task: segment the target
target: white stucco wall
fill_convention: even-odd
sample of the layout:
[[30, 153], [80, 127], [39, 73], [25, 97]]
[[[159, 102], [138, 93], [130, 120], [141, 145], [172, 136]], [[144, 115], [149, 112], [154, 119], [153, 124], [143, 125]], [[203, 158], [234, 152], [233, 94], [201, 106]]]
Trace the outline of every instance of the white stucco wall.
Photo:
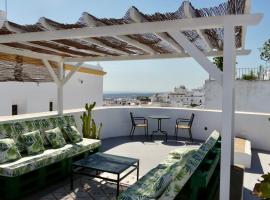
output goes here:
[[[149, 107], [145, 108], [131, 107], [98, 107], [93, 112], [95, 121], [98, 123], [102, 122], [103, 124], [101, 134], [101, 138], [106, 138], [122, 136], [128, 136], [131, 126], [129, 111], [133, 111], [134, 115], [147, 117], [151, 115], [167, 115], [171, 117], [171, 119], [162, 121], [162, 129], [168, 131], [169, 135], [173, 135], [174, 131], [175, 119], [179, 117], [189, 117], [193, 113], [195, 114], [194, 123], [192, 129], [193, 137], [197, 139], [206, 139], [214, 129], [221, 132], [221, 110], [215, 110], [195, 109], [187, 108], [179, 108]], [[270, 151], [270, 135], [269, 133], [270, 123], [269, 119], [270, 113], [239, 112], [236, 112], [235, 119], [235, 135], [238, 136], [244, 137], [251, 141], [251, 147]], [[51, 115], [56, 115], [56, 112], [48, 112], [44, 113], [40, 113], [5, 117], [0, 116], [0, 122], [21, 119], [29, 119]], [[80, 116], [84, 109], [76, 109], [72, 110], [65, 110], [64, 114], [74, 114], [79, 130], [81, 130], [81, 121]], [[157, 128], [157, 121], [155, 120], [149, 119], [149, 135], [151, 131]], [[137, 129], [135, 132], [136, 135], [144, 135], [144, 130]], [[188, 137], [189, 134], [179, 131], [179, 136]], [[208, 130], [204, 130], [206, 126]]]
[[[0, 104], [0, 116], [4, 116], [11, 115], [11, 108], [12, 104], [18, 104], [18, 110], [19, 114], [29, 113], [44, 112], [49, 111], [49, 102], [52, 101], [53, 103], [54, 111], [57, 107], [57, 86], [53, 83], [39, 83], [41, 84], [32, 83], [6, 82], [2, 82], [0, 85], [0, 91], [1, 95]], [[76, 73], [65, 86], [64, 91], [64, 109], [70, 109], [79, 108], [83, 107], [86, 102], [91, 102], [96, 101], [98, 105], [102, 105], [103, 97], [103, 77], [80, 73]]]
[[[103, 122], [102, 134], [101, 137], [104, 138], [121, 136], [125, 136], [129, 135], [131, 124], [129, 112], [132, 111], [135, 116], [142, 116], [147, 117], [151, 115], [167, 115], [171, 117], [171, 119], [162, 121], [162, 129], [167, 130], [170, 136], [174, 134], [175, 119], [179, 117], [189, 118], [192, 112], [195, 116], [192, 130], [194, 138], [205, 140], [213, 130], [217, 130], [221, 133], [221, 110], [192, 109], [190, 108], [162, 108], [158, 107], [154, 108], [150, 107], [145, 108], [131, 107], [111, 107], [109, 108], [98, 108], [94, 110], [94, 117], [97, 122]], [[250, 139], [252, 148], [270, 150], [270, 137], [269, 133], [270, 123], [269, 119], [270, 113], [236, 112], [235, 119], [235, 135]], [[149, 133], [157, 128], [157, 120], [149, 119]], [[144, 130], [137, 129], [134, 134], [144, 134]], [[179, 130], [179, 136], [188, 137], [188, 133], [180, 132]]]
[[[236, 110], [240, 111], [261, 112], [270, 112], [270, 81], [255, 81], [235, 80], [235, 105]], [[206, 81], [205, 86], [205, 109], [221, 109], [222, 103], [222, 87], [215, 81]]]

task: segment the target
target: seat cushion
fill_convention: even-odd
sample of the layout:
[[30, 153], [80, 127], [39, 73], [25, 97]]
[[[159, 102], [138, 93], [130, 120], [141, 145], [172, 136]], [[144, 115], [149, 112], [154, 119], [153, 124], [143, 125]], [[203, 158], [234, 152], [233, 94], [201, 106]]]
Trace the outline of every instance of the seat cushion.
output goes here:
[[180, 124], [175, 126], [177, 127], [175, 128], [182, 129], [189, 129], [190, 127], [191, 126]]
[[147, 124], [136, 124], [137, 127], [147, 127]]
[[11, 177], [18, 176], [29, 172], [42, 167], [55, 163], [64, 159], [72, 157], [84, 152], [98, 148], [101, 144], [100, 140], [88, 139], [84, 138], [81, 142], [74, 144], [68, 144], [61, 148], [57, 149], [50, 149], [46, 150], [41, 154], [29, 156], [24, 157], [14, 162], [10, 163], [1, 164], [0, 167], [0, 176], [4, 176]]

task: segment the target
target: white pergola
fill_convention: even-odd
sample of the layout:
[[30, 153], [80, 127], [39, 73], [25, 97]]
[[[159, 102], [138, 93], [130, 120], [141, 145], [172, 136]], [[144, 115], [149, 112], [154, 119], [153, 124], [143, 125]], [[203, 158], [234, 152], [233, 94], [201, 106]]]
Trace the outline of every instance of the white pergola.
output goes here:
[[[129, 19], [133, 21], [132, 23], [108, 24], [99, 20], [88, 14], [84, 13], [81, 19], [84, 23], [83, 27], [72, 26], [69, 28], [62, 26], [45, 18], [41, 18], [39, 22], [47, 30], [30, 31], [26, 28], [6, 21], [4, 26], [11, 34], [0, 34], [0, 52], [5, 54], [14, 55], [30, 58], [42, 61], [47, 68], [58, 87], [58, 113], [63, 114], [63, 88], [65, 84], [80, 68], [83, 62], [92, 61], [112, 61], [129, 60], [162, 59], [192, 57], [222, 86], [223, 90], [222, 123], [221, 167], [220, 196], [220, 200], [229, 200], [230, 194], [230, 172], [233, 162], [234, 142], [233, 144], [234, 132], [234, 89], [235, 75], [236, 55], [248, 55], [251, 51], [245, 49], [246, 26], [256, 25], [261, 21], [263, 14], [250, 14], [250, 1], [245, 1], [244, 12], [239, 14], [216, 16], [200, 17], [196, 17], [194, 9], [188, 1], [183, 2], [184, 16], [179, 19], [156, 21], [151, 21], [136, 9], [132, 7], [129, 11]], [[156, 38], [158, 38], [159, 44], [165, 45], [170, 51], [161, 53], [147, 44], [135, 39], [131, 35], [150, 34]], [[216, 48], [205, 30], [218, 30], [223, 30], [223, 49]], [[207, 57], [223, 56], [224, 60], [223, 72], [218, 69]], [[92, 50], [67, 44], [67, 41], [89, 43], [102, 50]], [[133, 52], [123, 49], [114, 47], [109, 43], [103, 41], [104, 37], [113, 42], [117, 41], [124, 44], [134, 50]], [[186, 33], [191, 30], [200, 39], [201, 45], [197, 44], [188, 38]], [[69, 73], [65, 76], [64, 69], [66, 64], [71, 62], [76, 63]], [[52, 63], [58, 64], [60, 72], [60, 77], [55, 74]], [[236, 47], [236, 37], [241, 39], [241, 46]], [[241, 31], [237, 32], [242, 37], [238, 37], [235, 30], [241, 26]], [[69, 46], [68, 52], [63, 46]], [[19, 46], [9, 45], [15, 43]]]

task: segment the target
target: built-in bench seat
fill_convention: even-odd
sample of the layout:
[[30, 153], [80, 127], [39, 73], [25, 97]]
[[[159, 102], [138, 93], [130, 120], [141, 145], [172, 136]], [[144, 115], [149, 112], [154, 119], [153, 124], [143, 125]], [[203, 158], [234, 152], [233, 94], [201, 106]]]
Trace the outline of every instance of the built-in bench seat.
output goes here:
[[251, 142], [248, 140], [243, 138], [239, 138], [237, 137], [235, 138], [234, 139], [234, 164], [239, 165], [240, 165], [246, 168], [250, 168], [251, 166], [251, 159], [252, 155], [251, 150]]
[[[213, 131], [213, 132], [206, 141], [201, 146], [197, 147], [184, 148], [178, 149], [170, 153], [169, 158], [158, 165], [158, 166], [151, 170], [134, 184], [125, 191], [120, 194], [119, 199], [122, 200], [160, 199], [167, 200], [173, 200], [178, 196], [182, 189], [189, 180], [196, 170], [200, 165], [210, 151], [213, 149], [220, 137], [220, 135], [217, 131]], [[168, 178], [168, 173], [169, 175], [170, 178]]]
[[57, 149], [48, 149], [43, 152], [43, 153], [31, 156], [26, 156], [16, 161], [3, 164], [0, 164], [0, 176], [5, 176], [10, 177], [19, 176], [26, 173], [30, 172], [39, 168], [44, 167], [67, 158], [71, 158], [87, 151], [98, 148], [100, 145], [100, 141], [98, 140], [88, 139], [84, 138], [83, 141], [80, 142], [76, 144], [68, 144], [61, 148]]
[[[70, 115], [65, 116], [54, 116], [31, 119], [13, 121], [1, 122], [0, 125], [0, 139], [9, 138], [13, 139], [22, 157], [17, 160], [1, 164], [0, 165], [0, 188], [1, 198], [6, 199], [16, 199], [20, 198], [24, 195], [30, 193], [58, 180], [62, 178], [66, 178], [71, 172], [72, 162], [82, 158], [94, 152], [98, 151], [101, 145], [100, 140], [89, 139], [83, 138], [81, 141], [74, 144], [68, 143], [64, 146], [60, 148], [53, 149], [46, 138], [44, 132], [51, 129], [58, 127], [61, 129], [67, 126], [77, 126], [75, 120], [74, 116]], [[26, 149], [20, 136], [25, 133], [31, 132], [36, 130], [40, 130], [41, 135], [45, 149], [44, 152], [34, 155], [27, 155]]]

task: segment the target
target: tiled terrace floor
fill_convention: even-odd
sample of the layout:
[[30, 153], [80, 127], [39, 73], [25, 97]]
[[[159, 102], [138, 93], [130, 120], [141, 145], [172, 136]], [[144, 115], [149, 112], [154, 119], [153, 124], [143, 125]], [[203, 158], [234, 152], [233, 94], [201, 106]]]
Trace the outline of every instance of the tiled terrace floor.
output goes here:
[[[112, 154], [138, 158], [140, 159], [140, 176], [142, 176], [159, 163], [167, 158], [169, 152], [174, 149], [186, 145], [199, 145], [201, 141], [196, 141], [191, 143], [181, 137], [177, 143], [173, 140], [168, 140], [168, 143], [164, 143], [163, 140], [159, 140], [156, 138], [154, 142], [147, 140], [143, 137], [137, 136], [132, 140], [128, 137], [121, 137], [102, 140], [102, 151]], [[104, 181], [90, 179], [85, 177], [81, 177], [76, 180], [74, 190], [70, 192], [69, 179], [65, 180], [29, 197], [25, 199], [37, 199], [47, 200], [70, 199], [91, 199], [102, 200], [115, 199], [115, 185]], [[254, 185], [261, 174], [270, 171], [269, 162], [270, 164], [270, 152], [268, 152], [253, 150], [252, 168], [247, 170], [246, 169], [244, 181], [244, 200], [257, 199], [249, 195]], [[123, 190], [129, 185], [136, 181], [136, 176], [135, 173], [123, 180], [121, 190]]]

